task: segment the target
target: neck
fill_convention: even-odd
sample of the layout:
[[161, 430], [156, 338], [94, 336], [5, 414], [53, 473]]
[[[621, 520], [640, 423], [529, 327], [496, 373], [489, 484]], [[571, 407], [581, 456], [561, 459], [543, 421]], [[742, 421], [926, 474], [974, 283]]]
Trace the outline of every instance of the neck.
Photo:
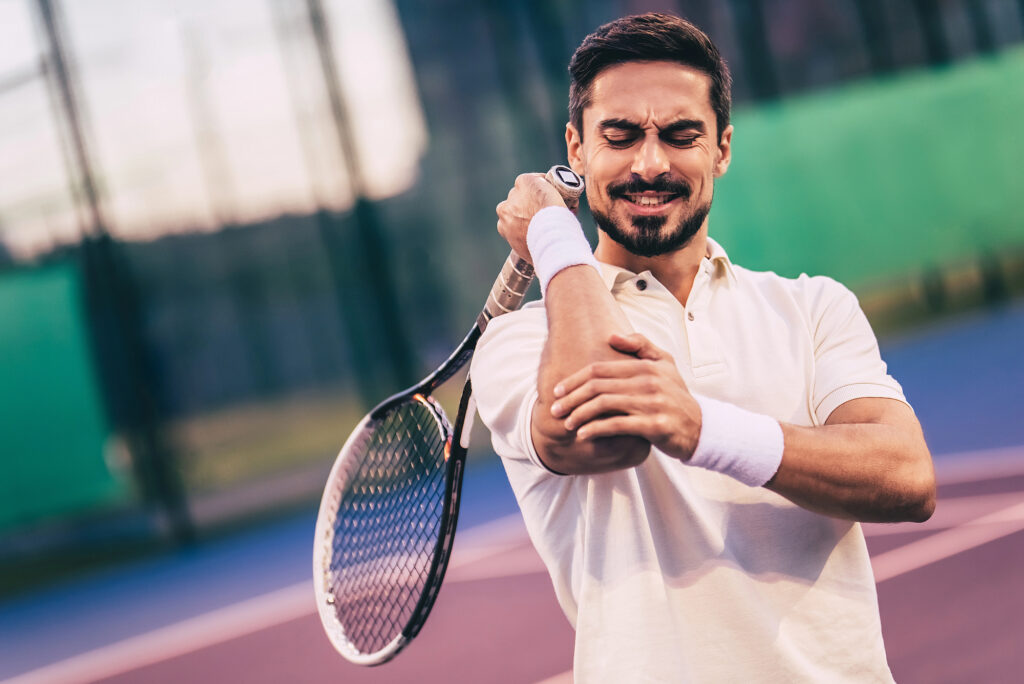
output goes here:
[[598, 231], [599, 237], [595, 255], [598, 260], [637, 273], [648, 271], [663, 285], [685, 306], [702, 260], [707, 254], [707, 220], [701, 228], [685, 246], [673, 252], [651, 257], [639, 256], [630, 252], [602, 231]]

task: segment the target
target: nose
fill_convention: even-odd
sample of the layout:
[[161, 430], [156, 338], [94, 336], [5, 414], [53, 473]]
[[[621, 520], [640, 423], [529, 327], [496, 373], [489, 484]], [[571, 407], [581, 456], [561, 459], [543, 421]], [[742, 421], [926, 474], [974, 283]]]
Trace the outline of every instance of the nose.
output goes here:
[[644, 179], [649, 181], [669, 171], [669, 162], [661, 141], [656, 135], [647, 135], [637, 151], [631, 169], [632, 173], [637, 175]]

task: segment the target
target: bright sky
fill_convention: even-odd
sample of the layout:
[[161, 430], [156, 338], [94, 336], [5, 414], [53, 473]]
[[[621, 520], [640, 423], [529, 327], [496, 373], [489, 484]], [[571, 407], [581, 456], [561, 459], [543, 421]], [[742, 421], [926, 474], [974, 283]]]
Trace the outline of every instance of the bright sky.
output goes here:
[[[308, 212], [318, 204], [336, 208], [348, 206], [351, 196], [308, 23], [305, 0], [65, 0], [60, 4], [81, 83], [87, 134], [100, 175], [106, 212], [114, 234], [141, 239], [180, 229], [216, 227], [220, 220], [249, 221], [286, 212]], [[27, 256], [77, 238], [78, 226], [51, 102], [43, 78], [17, 79], [37, 68], [41, 45], [33, 14], [36, 0], [0, 0], [0, 237], [15, 254]], [[369, 193], [377, 198], [399, 193], [413, 183], [426, 142], [425, 126], [400, 25], [390, 0], [323, 0], [334, 38], [335, 55]]]

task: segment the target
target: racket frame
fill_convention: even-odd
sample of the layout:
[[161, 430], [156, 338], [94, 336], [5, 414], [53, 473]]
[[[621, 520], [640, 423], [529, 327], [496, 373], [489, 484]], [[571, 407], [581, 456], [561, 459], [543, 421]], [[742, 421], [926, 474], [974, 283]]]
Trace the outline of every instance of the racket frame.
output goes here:
[[[467, 451], [467, 440], [462, 439], [472, 393], [471, 380], [467, 378], [460, 401], [456, 424], [452, 427], [442, 407], [429, 395], [468, 363], [483, 332], [492, 318], [518, 309], [534, 277], [533, 265], [512, 250], [490, 292], [485, 305], [474, 325], [456, 349], [436, 370], [414, 386], [388, 397], [371, 410], [350, 434], [332, 467], [318, 513], [315, 532], [313, 563], [314, 590], [317, 609], [325, 631], [336, 650], [352, 663], [369, 666], [385, 663], [396, 655], [418, 634], [430, 612], [443, 582], [454, 541], [461, 496], [461, 486]], [[357, 440], [368, 433], [369, 426], [387, 416], [396, 406], [411, 400], [420, 401], [432, 411], [444, 441], [446, 467], [444, 499], [440, 522], [441, 530], [436, 543], [424, 588], [408, 621], [395, 638], [373, 653], [362, 653], [347, 638], [331, 601], [332, 596], [325, 585], [333, 549], [334, 526], [340, 501], [339, 493], [351, 475], [349, 471], [356, 467]], [[559, 190], [570, 209], [575, 209], [583, 190], [583, 181], [566, 166], [554, 166], [547, 174], [548, 180]]]
[[[467, 364], [482, 333], [479, 319], [453, 353], [432, 373], [416, 385], [385, 399], [365, 416], [346, 440], [330, 472], [327, 488], [332, 494], [323, 496], [317, 518], [313, 559], [314, 591], [319, 616], [332, 645], [350, 661], [359, 665], [370, 666], [382, 664], [395, 656], [417, 635], [429, 614], [444, 578], [453, 545], [457, 523], [466, 452], [461, 437], [471, 393], [471, 385], [468, 380], [463, 391], [456, 425], [453, 429], [442, 407], [429, 395]], [[380, 649], [371, 653], [363, 653], [350, 641], [336, 615], [330, 592], [326, 585], [333, 546], [334, 526], [340, 501], [337, 496], [351, 476], [351, 470], [359, 466], [357, 454], [361, 453], [361, 438], [368, 434], [372, 423], [383, 420], [392, 409], [411, 400], [420, 402], [430, 409], [444, 439], [446, 468], [444, 501], [440, 521], [441, 530], [436, 543], [424, 588], [408, 621], [395, 638]]]

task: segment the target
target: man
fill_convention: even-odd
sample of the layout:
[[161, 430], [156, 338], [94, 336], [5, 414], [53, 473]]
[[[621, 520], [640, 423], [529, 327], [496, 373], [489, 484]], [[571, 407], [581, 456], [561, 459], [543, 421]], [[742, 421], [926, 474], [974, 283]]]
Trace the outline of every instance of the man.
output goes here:
[[740, 268], [707, 234], [714, 179], [726, 173], [731, 159], [730, 76], [716, 48], [698, 28], [675, 17], [653, 14], [613, 21], [586, 38], [573, 57], [567, 144], [569, 164], [587, 180], [587, 198], [599, 229], [598, 247], [592, 254], [573, 215], [539, 173], [522, 175], [498, 210], [498, 230], [518, 253], [533, 260], [544, 299], [491, 322], [477, 349], [471, 371], [479, 407], [520, 504], [532, 540], [549, 570], [559, 602], [576, 631], [575, 682], [891, 682], [881, 637], [875, 587], [859, 521], [926, 520], [934, 509], [934, 473], [919, 424], [879, 355], [876, 340], [852, 293], [824, 277], [790, 279]]

